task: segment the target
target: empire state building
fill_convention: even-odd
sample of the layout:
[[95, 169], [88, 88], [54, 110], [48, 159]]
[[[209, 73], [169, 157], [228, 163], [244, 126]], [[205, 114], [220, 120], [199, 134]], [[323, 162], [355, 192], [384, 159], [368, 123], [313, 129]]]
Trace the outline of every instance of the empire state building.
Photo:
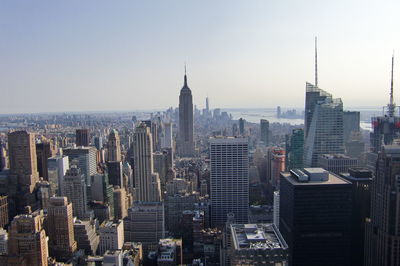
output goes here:
[[194, 154], [193, 126], [193, 109], [192, 94], [190, 89], [187, 84], [187, 78], [185, 70], [184, 80], [184, 84], [180, 92], [179, 101], [179, 122], [178, 145], [178, 154], [182, 157], [192, 157]]

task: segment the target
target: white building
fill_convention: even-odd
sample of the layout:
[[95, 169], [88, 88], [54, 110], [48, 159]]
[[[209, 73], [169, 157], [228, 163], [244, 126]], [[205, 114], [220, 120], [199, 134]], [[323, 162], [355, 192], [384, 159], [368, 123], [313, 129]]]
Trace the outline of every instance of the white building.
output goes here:
[[241, 223], [248, 223], [249, 199], [249, 170], [248, 147], [248, 142], [246, 138], [226, 137], [218, 137], [209, 139], [210, 147], [211, 171], [210, 183], [211, 209], [211, 220], [212, 226], [224, 225], [225, 224], [228, 213], [234, 213], [236, 222]]
[[99, 248], [99, 254], [102, 255], [108, 250], [111, 251], [122, 249], [122, 248], [124, 241], [124, 224], [122, 220], [117, 221], [119, 222], [114, 223], [111, 221], [108, 222], [103, 226], [99, 228], [100, 241]]
[[48, 175], [49, 181], [51, 188], [51, 192], [54, 194], [61, 195], [62, 189], [63, 179], [66, 172], [69, 168], [69, 161], [68, 156], [59, 155], [52, 157], [48, 158]]

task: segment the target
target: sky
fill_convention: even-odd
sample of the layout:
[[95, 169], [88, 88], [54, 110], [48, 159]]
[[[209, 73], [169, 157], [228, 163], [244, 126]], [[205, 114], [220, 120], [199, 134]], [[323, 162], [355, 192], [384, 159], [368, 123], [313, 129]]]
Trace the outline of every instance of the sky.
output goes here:
[[0, 113], [11, 113], [109, 111], [163, 109], [178, 105], [179, 92], [183, 84], [184, 64], [187, 65], [188, 84], [192, 91], [194, 104], [204, 109], [205, 97], [209, 96], [211, 108], [273, 108], [279, 105], [283, 107], [304, 107], [305, 81], [314, 82], [314, 37], [318, 35], [318, 81], [321, 88], [342, 99], [345, 107], [364, 106], [384, 106], [389, 100], [391, 58], [393, 51], [398, 51], [399, 56], [395, 57], [395, 101], [400, 102], [400, 1], [361, 1], [337, 0], [333, 1], [283, 0], [243, 1], [231, 0], [157, 0], [136, 1], [74, 0], [65, 1], [43, 0], [2, 0], [0, 6]]

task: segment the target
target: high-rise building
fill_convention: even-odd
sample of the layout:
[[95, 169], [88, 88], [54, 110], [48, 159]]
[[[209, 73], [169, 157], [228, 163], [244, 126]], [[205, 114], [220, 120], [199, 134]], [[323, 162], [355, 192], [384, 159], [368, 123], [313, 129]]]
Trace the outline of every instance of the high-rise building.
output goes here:
[[103, 141], [102, 136], [97, 136], [95, 137], [94, 138], [94, 145], [96, 148], [96, 149], [100, 151], [103, 147]]
[[109, 135], [107, 146], [108, 152], [108, 156], [107, 161], [109, 162], [113, 162], [117, 161], [120, 162], [121, 160], [121, 149], [120, 138], [118, 132], [114, 129], [112, 129]]
[[35, 188], [36, 184], [39, 180], [39, 175], [37, 169], [36, 147], [34, 134], [23, 131], [15, 131], [8, 134], [9, 162], [10, 160], [10, 185], [9, 189], [11, 214], [15, 216], [15, 211], [18, 213], [23, 213], [25, 206], [29, 205], [35, 209], [36, 201], [33, 192]]
[[79, 219], [87, 218], [88, 214], [87, 209], [87, 202], [86, 185], [84, 176], [81, 172], [79, 168], [72, 166], [66, 173], [64, 177], [63, 187], [63, 191], [62, 196], [68, 197], [68, 202], [72, 203], [73, 215]]
[[77, 248], [77, 244], [74, 237], [73, 216], [72, 203], [68, 203], [67, 197], [51, 197], [49, 204], [47, 218], [47, 226], [46, 231], [49, 237], [49, 245], [50, 255], [54, 257], [59, 261], [66, 261], [72, 258], [73, 254]]
[[48, 242], [46, 233], [43, 227], [43, 211], [37, 211], [32, 213], [28, 213], [15, 216], [12, 222], [9, 230], [8, 251], [8, 256], [13, 257], [20, 257], [26, 260], [26, 265], [35, 266], [48, 266]]
[[123, 166], [121, 161], [110, 161], [106, 163], [107, 167], [107, 168], [109, 183], [114, 186], [124, 187], [123, 176]]
[[358, 133], [360, 130], [360, 112], [356, 111], [344, 111], [343, 114], [343, 132], [344, 140], [345, 142], [349, 141], [352, 134], [353, 133]]
[[172, 149], [173, 147], [173, 139], [172, 123], [168, 122], [164, 123], [163, 124], [163, 130], [164, 132], [163, 137], [161, 141], [161, 148], [167, 148]]
[[82, 146], [86, 147], [89, 146], [90, 143], [89, 138], [90, 138], [89, 129], [76, 129], [76, 146]]
[[58, 155], [56, 155], [56, 156], [48, 158], [48, 162], [47, 164], [48, 168], [47, 173], [48, 171], [48, 180], [50, 184], [51, 192], [53, 194], [61, 195], [62, 191], [64, 176], [69, 168], [69, 163], [68, 156]]
[[270, 141], [269, 126], [269, 121], [265, 119], [261, 119], [260, 122], [260, 140], [266, 145], [268, 145]]
[[249, 199], [249, 170], [248, 147], [248, 143], [246, 138], [240, 138], [226, 137], [224, 138], [212, 138], [209, 140], [210, 146], [211, 172], [210, 180], [211, 212], [211, 216], [212, 226], [223, 226], [226, 221], [227, 213], [234, 213], [237, 223], [247, 223], [248, 219]]
[[365, 241], [365, 237], [366, 221], [370, 218], [371, 196], [371, 192], [372, 172], [365, 168], [350, 168], [348, 172], [340, 175], [343, 178], [351, 182], [352, 184], [352, 200], [353, 204], [352, 215], [352, 232], [353, 238], [351, 241], [351, 265], [365, 265], [364, 262], [365, 252], [364, 254]]
[[97, 173], [97, 160], [96, 162], [97, 155], [97, 151], [95, 147], [78, 147], [76, 148], [67, 148], [63, 149], [63, 154], [68, 156], [70, 165], [77, 162], [78, 163], [78, 167], [84, 175], [87, 186], [91, 186], [91, 176]]
[[305, 133], [304, 162], [304, 166], [309, 167], [314, 167], [318, 166], [318, 156], [321, 154], [325, 154], [329, 153], [333, 154], [344, 153], [343, 124], [343, 105], [341, 99], [333, 99], [330, 94], [307, 82], [306, 87], [306, 96]]
[[245, 133], [245, 120], [242, 118], [240, 118], [239, 121], [239, 133], [242, 137]]
[[148, 127], [144, 123], [140, 123], [136, 128], [134, 135], [134, 165], [135, 163], [134, 172], [135, 183], [136, 193], [136, 200], [141, 201], [151, 202], [155, 202], [160, 201], [161, 197], [160, 181], [157, 173], [154, 172], [153, 161], [153, 155], [152, 136]]
[[400, 145], [384, 145], [378, 156], [376, 171], [376, 176], [372, 179], [371, 190], [371, 217], [367, 221], [365, 245], [365, 265], [380, 265], [384, 266], [389, 265], [400, 265], [400, 247], [398, 243], [400, 235], [398, 218], [400, 214], [400, 192], [399, 188], [400, 172]]
[[99, 236], [96, 232], [95, 226], [93, 221], [91, 220], [75, 220], [74, 223], [74, 234], [77, 244], [79, 251], [80, 249], [84, 250], [85, 254], [88, 255], [95, 255], [98, 248], [99, 242]]
[[279, 230], [279, 220], [280, 214], [279, 216], [280, 205], [279, 207], [280, 201], [280, 192], [278, 191], [274, 191], [273, 196], [273, 223]]
[[186, 69], [185, 71], [184, 80], [184, 84], [180, 92], [179, 101], [179, 121], [178, 144], [178, 154], [182, 157], [190, 157], [194, 156], [194, 151], [195, 147], [194, 143], [193, 124], [193, 109], [192, 94], [190, 89], [187, 84]]
[[36, 151], [37, 161], [39, 176], [44, 178], [43, 179], [47, 181], [48, 181], [48, 171], [47, 173], [48, 167], [48, 163], [47, 159], [56, 155], [56, 148], [52, 141], [50, 140], [43, 139], [41, 143], [37, 143], [36, 146]]
[[292, 134], [290, 135], [286, 135], [286, 144], [285, 148], [286, 152], [286, 168], [287, 170], [304, 168], [303, 167], [304, 149], [304, 130], [302, 129], [293, 129]]
[[117, 186], [115, 186], [113, 190], [113, 194], [114, 212], [114, 220], [117, 221], [126, 217], [127, 215], [127, 211], [129, 206], [127, 206], [126, 201], [126, 190]]
[[128, 209], [128, 216], [124, 220], [124, 226], [125, 242], [141, 242], [143, 245], [143, 250], [146, 255], [149, 250], [154, 250], [158, 243], [159, 239], [163, 238], [165, 237], [164, 216], [164, 207], [162, 202], [137, 202], [134, 206]]
[[288, 246], [279, 231], [274, 224], [233, 224], [229, 227], [232, 240], [230, 252], [231, 265], [287, 265], [288, 259]]
[[124, 241], [124, 224], [122, 220], [119, 220], [115, 222], [107, 221], [103, 226], [101, 226], [99, 230], [100, 242], [98, 250], [99, 254], [102, 255], [108, 250], [114, 251], [122, 248]]
[[280, 224], [279, 229], [288, 245], [290, 250], [289, 265], [349, 265], [351, 251], [350, 246], [352, 235], [351, 228], [352, 201], [351, 188], [351, 183], [321, 168], [305, 168], [304, 170], [296, 169], [281, 174], [280, 193]]
[[268, 174], [267, 172], [268, 183], [271, 193], [272, 196], [272, 192], [279, 189], [279, 185], [280, 175], [281, 172], [285, 171], [285, 151], [283, 148], [277, 147], [272, 147], [268, 149], [267, 160], [267, 166]]
[[176, 239], [169, 238], [165, 239], [160, 239], [157, 250], [157, 265], [161, 266], [178, 265], [183, 265], [182, 240], [180, 239]]

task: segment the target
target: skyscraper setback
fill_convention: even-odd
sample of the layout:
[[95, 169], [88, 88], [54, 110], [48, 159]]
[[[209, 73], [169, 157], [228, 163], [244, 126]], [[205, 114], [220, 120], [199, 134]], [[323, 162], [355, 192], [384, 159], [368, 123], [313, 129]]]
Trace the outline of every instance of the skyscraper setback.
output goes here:
[[193, 109], [192, 94], [190, 89], [187, 84], [186, 69], [185, 71], [184, 80], [184, 84], [180, 92], [179, 101], [179, 121], [178, 144], [178, 154], [182, 157], [190, 157], [194, 156], [194, 146], [193, 123]]

